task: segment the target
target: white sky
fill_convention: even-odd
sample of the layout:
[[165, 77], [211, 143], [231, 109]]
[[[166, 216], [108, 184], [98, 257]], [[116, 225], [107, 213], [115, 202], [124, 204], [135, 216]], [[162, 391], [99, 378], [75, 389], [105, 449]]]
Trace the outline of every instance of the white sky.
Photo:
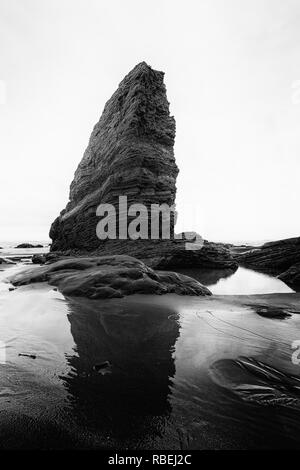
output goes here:
[[52, 221], [65, 206], [73, 174], [81, 159], [93, 127], [101, 115], [104, 105], [126, 73], [143, 59], [155, 69], [164, 71], [171, 111], [178, 123], [175, 152], [180, 172], [177, 182], [177, 199], [180, 221], [177, 229], [196, 230], [205, 238], [217, 240], [245, 240], [274, 239], [300, 235], [299, 217], [300, 93], [300, 32], [300, 1], [294, 0], [136, 0], [0, 0], [0, 239], [46, 239]]

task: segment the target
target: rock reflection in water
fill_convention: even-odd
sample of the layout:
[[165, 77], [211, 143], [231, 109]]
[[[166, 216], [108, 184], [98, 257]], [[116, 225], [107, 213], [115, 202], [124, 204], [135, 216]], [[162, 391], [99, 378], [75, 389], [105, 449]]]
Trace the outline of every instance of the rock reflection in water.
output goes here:
[[[109, 436], [122, 439], [125, 445], [125, 440], [141, 440], [146, 435], [150, 437], [163, 433], [164, 423], [170, 412], [170, 405], [168, 401], [170, 378], [176, 373], [172, 353], [179, 331], [179, 325], [170, 308], [143, 304], [134, 311], [131, 306], [121, 301], [106, 301], [80, 300], [69, 300], [70, 311], [68, 318], [71, 325], [71, 331], [76, 347], [76, 354], [67, 358], [74, 372], [64, 378], [69, 392], [73, 397], [73, 409], [81, 424], [85, 423], [88, 427]], [[109, 373], [98, 373], [104, 363], [109, 364]]]

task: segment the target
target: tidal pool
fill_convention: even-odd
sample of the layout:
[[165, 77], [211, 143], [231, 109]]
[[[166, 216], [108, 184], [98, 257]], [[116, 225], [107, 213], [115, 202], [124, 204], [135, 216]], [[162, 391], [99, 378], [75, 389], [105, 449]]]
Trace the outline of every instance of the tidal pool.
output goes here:
[[294, 291], [279, 279], [273, 276], [257, 272], [253, 270], [240, 267], [234, 272], [227, 270], [211, 270], [189, 269], [180, 269], [179, 272], [190, 276], [196, 279], [211, 290], [212, 293], [218, 295], [247, 295], [258, 294], [281, 293], [292, 293]]

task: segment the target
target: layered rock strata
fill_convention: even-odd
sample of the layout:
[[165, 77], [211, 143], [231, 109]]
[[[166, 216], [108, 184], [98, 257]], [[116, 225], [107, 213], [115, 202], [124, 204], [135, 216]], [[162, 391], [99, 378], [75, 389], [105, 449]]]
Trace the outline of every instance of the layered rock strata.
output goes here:
[[177, 169], [173, 150], [175, 134], [175, 120], [170, 114], [162, 72], [154, 71], [144, 62], [137, 65], [124, 79], [117, 90], [106, 104], [102, 115], [92, 132], [88, 146], [76, 171], [70, 189], [69, 203], [52, 225], [50, 235], [53, 241], [51, 251], [72, 249], [89, 250], [101, 249], [104, 242], [97, 238], [96, 229], [99, 218], [95, 215], [99, 204], [112, 204], [116, 209], [117, 221], [125, 215], [118, 212], [119, 196], [127, 197], [127, 206], [141, 202], [148, 209], [154, 203], [173, 205], [175, 201]]

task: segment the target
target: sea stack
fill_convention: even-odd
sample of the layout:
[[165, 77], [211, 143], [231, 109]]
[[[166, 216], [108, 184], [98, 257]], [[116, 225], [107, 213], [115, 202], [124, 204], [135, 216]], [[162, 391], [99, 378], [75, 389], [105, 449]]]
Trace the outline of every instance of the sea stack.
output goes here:
[[123, 79], [117, 90], [106, 104], [102, 116], [94, 128], [82, 160], [77, 169], [70, 188], [69, 203], [52, 225], [50, 235], [53, 241], [51, 251], [77, 250], [88, 251], [101, 250], [103, 242], [96, 237], [96, 227], [99, 219], [96, 215], [96, 210], [99, 204], [109, 203], [118, 209], [119, 196], [127, 196], [127, 204], [142, 203], [148, 208], [153, 203], [173, 205], [175, 201], [177, 169], [174, 156], [175, 120], [170, 115], [163, 72], [156, 71], [142, 61]]
[[[184, 236], [178, 239], [174, 237], [175, 213], [171, 214], [170, 237], [164, 238], [159, 228], [159, 237], [133, 239], [119, 236], [120, 232], [117, 226], [117, 239], [100, 240], [96, 232], [99, 221], [97, 210], [100, 204], [110, 204], [115, 208], [117, 223], [124, 220], [124, 212], [120, 208], [120, 197], [126, 197], [127, 208], [134, 204], [142, 204], [146, 207], [149, 215], [151, 204], [175, 206], [176, 180], [179, 171], [174, 158], [175, 119], [170, 115], [163, 72], [153, 70], [146, 62], [141, 62], [123, 79], [117, 90], [106, 104], [102, 115], [92, 132], [89, 143], [71, 184], [68, 204], [51, 226], [50, 235], [52, 242], [51, 251], [75, 256], [124, 255], [134, 256], [154, 268], [166, 269], [180, 267], [192, 267], [236, 269], [238, 265], [228, 250], [223, 246], [207, 242], [201, 245], [201, 249], [187, 251]], [[130, 220], [129, 215], [126, 221], [126, 233]]]

